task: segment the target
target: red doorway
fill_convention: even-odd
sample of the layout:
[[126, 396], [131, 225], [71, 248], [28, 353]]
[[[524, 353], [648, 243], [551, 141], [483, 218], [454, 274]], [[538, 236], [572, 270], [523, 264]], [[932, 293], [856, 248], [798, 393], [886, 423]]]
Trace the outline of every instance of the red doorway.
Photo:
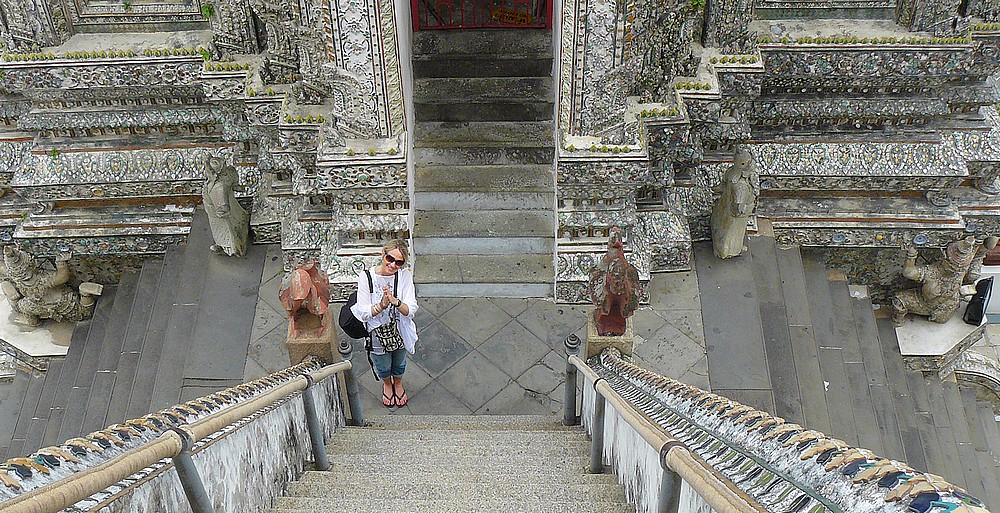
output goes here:
[[414, 30], [473, 28], [550, 28], [551, 22], [552, 0], [411, 0]]

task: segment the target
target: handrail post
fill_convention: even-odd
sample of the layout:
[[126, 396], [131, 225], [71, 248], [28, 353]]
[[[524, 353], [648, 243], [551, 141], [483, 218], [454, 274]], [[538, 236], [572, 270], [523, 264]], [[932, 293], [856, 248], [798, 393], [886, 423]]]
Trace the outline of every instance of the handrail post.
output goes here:
[[172, 460], [183, 489], [193, 513], [215, 513], [214, 507], [208, 495], [196, 466], [193, 461], [190, 451], [194, 443], [194, 439], [186, 429], [175, 427], [170, 429], [181, 437], [181, 449], [177, 455], [173, 456]]
[[314, 462], [317, 469], [324, 471], [330, 468], [325, 446], [325, 441], [319, 421], [313, 395], [313, 390], [314, 380], [309, 374], [303, 374], [307, 381], [306, 387], [302, 394], [308, 430], [314, 455]]
[[[351, 415], [352, 425], [361, 426], [365, 425], [365, 416], [359, 393], [357, 381], [355, 380], [353, 366], [344, 372], [344, 379], [348, 400], [348, 404]], [[340, 341], [338, 350], [344, 361], [351, 361], [352, 357], [353, 349], [352, 343], [346, 339]]]
[[666, 466], [665, 461], [661, 461], [663, 471], [660, 484], [660, 490], [657, 507], [657, 513], [677, 513], [679, 506], [679, 501], [682, 479], [676, 472]]
[[592, 424], [592, 430], [589, 473], [594, 474], [603, 473], [603, 458], [605, 405], [606, 400], [596, 388], [596, 381], [595, 384], [595, 403], [594, 416]]
[[574, 334], [570, 334], [564, 342], [567, 359], [566, 368], [566, 376], [564, 400], [564, 415], [563, 424], [567, 426], [577, 425], [579, 422], [579, 418], [576, 413], [577, 409], [577, 369], [575, 365], [569, 361], [569, 356], [577, 356], [580, 350], [581, 342], [580, 338]]

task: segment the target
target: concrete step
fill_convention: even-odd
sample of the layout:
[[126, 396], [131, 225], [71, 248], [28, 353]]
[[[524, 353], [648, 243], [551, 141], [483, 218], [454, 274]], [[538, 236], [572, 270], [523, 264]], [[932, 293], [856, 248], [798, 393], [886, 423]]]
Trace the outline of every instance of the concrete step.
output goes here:
[[826, 390], [826, 399], [831, 425], [830, 434], [857, 446], [858, 442], [858, 430], [851, 398], [852, 393], [848, 381], [842, 345], [836, 328], [837, 321], [834, 315], [830, 287], [825, 266], [814, 254], [803, 254], [802, 258], [805, 272], [805, 283], [809, 294], [808, 299], [810, 316], [812, 320], [813, 332], [818, 350], [818, 360]]
[[414, 80], [414, 103], [455, 102], [459, 100], [470, 102], [513, 102], [519, 100], [527, 100], [531, 102], [553, 102], [552, 77], [472, 77], [426, 78]]
[[28, 432], [25, 438], [25, 448], [31, 447], [33, 450], [53, 444], [44, 444], [46, 427], [52, 414], [52, 409], [56, 396], [60, 394], [59, 385], [64, 359], [52, 359], [44, 375], [43, 388], [29, 426]]
[[127, 413], [136, 380], [140, 370], [140, 359], [144, 350], [152, 350], [152, 347], [143, 347], [150, 319], [153, 313], [157, 293], [159, 289], [160, 274], [163, 268], [163, 259], [150, 259], [145, 262], [140, 272], [124, 342], [119, 360], [116, 367], [115, 380], [109, 404], [107, 417], [110, 424], [128, 420]]
[[433, 192], [415, 192], [413, 200], [414, 209], [440, 211], [468, 211], [491, 210], [553, 210], [555, 206], [555, 195], [551, 192], [492, 192], [437, 191]]
[[104, 428], [108, 425], [107, 418], [116, 378], [118, 364], [123, 352], [124, 343], [139, 279], [139, 272], [127, 271], [122, 274], [117, 289], [110, 319], [106, 327], [96, 374], [94, 374], [87, 406], [87, 411], [82, 428], [86, 433]]
[[523, 254], [546, 254], [551, 256], [554, 251], [555, 239], [551, 237], [435, 237], [424, 238], [415, 237], [413, 240], [414, 252], [422, 256], [427, 255], [500, 255]]
[[542, 146], [533, 145], [529, 142], [523, 143], [510, 143], [503, 146], [483, 144], [477, 146], [449, 147], [444, 143], [438, 147], [415, 147], [414, 152], [417, 166], [435, 165], [440, 166], [471, 166], [504, 165], [543, 164], [551, 165], [554, 157], [554, 146], [549, 144]]
[[365, 428], [349, 428], [349, 430], [427, 430], [431, 429], [468, 430], [491, 432], [514, 431], [555, 431], [582, 432], [582, 428], [578, 426], [563, 426], [561, 418], [539, 415], [444, 415], [422, 416], [383, 415], [365, 418], [368, 424]]
[[440, 468], [430, 468], [420, 465], [405, 468], [390, 466], [383, 468], [376, 476], [337, 464], [335, 455], [331, 455], [331, 470], [323, 472], [319, 471], [305, 472], [298, 482], [308, 486], [345, 487], [370, 481], [376, 479], [385, 482], [405, 481], [410, 482], [430, 482], [495, 483], [502, 482], [506, 484], [528, 486], [541, 483], [569, 483], [599, 486], [608, 485], [619, 486], [615, 474], [588, 474], [583, 467], [576, 469], [533, 468], [531, 473], [512, 473], [508, 468], [494, 468], [482, 466], [470, 472], [468, 468], [461, 466], [452, 466]]
[[[588, 441], [588, 437], [583, 430], [512, 430], [435, 428], [424, 430], [392, 430], [392, 438], [395, 443], [412, 443], [444, 441], [459, 443], [481, 443], [485, 440], [492, 444], [502, 445], [508, 443], [547, 443]], [[380, 442], [385, 440], [387, 429], [360, 429], [351, 428], [338, 432], [331, 442], [366, 442], [371, 441]]]
[[553, 61], [551, 55], [537, 54], [529, 54], [521, 56], [504, 56], [485, 61], [481, 56], [457, 54], [453, 55], [415, 56], [413, 60], [414, 78], [473, 77], [548, 77], [552, 75]]
[[414, 144], [419, 147], [427, 146], [438, 147], [463, 143], [501, 143], [522, 144], [528, 141], [535, 141], [552, 146], [555, 139], [553, 122], [549, 120], [543, 121], [474, 121], [454, 122], [424, 121], [416, 123], [414, 133]]
[[440, 237], [554, 237], [554, 211], [481, 210], [473, 216], [466, 212], [416, 210], [413, 232], [415, 238]]
[[370, 497], [377, 497], [381, 500], [403, 502], [417, 498], [428, 501], [443, 501], [466, 497], [473, 497], [484, 501], [509, 499], [514, 496], [520, 501], [568, 502], [574, 501], [625, 502], [623, 487], [617, 483], [585, 484], [576, 482], [577, 476], [571, 475], [560, 481], [539, 483], [465, 480], [455, 481], [448, 479], [430, 480], [399, 480], [376, 473], [367, 476], [368, 480], [360, 480], [348, 483], [330, 482], [291, 483], [285, 496], [304, 498], [333, 498], [346, 501], [360, 501]]
[[554, 103], [541, 101], [535, 99], [523, 101], [506, 101], [490, 100], [472, 101], [457, 98], [432, 102], [422, 101], [415, 101], [414, 106], [415, 118], [420, 121], [462, 122], [481, 121], [541, 121], [554, 119]]
[[981, 479], [982, 490], [983, 495], [977, 496], [989, 506], [994, 505], [1000, 505], [1000, 469], [992, 451], [989, 446], [985, 429], [980, 417], [985, 414], [992, 420], [993, 415], [992, 408], [984, 412], [981, 404], [977, 399], [975, 389], [964, 386], [959, 389], [965, 416], [969, 429], [970, 438], [975, 454], [975, 462], [977, 466], [977, 474]]
[[878, 331], [878, 341], [887, 373], [889, 390], [897, 406], [896, 411], [904, 453], [903, 461], [918, 469], [926, 469], [926, 457], [920, 439], [920, 435], [918, 430], [914, 402], [907, 385], [907, 373], [899, 349], [895, 329], [887, 315], [883, 313], [876, 320]]
[[546, 53], [552, 54], [552, 32], [547, 29], [522, 29], [479, 29], [475, 30], [421, 31], [413, 33], [413, 55], [434, 55], [438, 56], [450, 54], [488, 56], [513, 56]]
[[75, 371], [72, 380], [72, 386], [64, 392], [68, 397], [62, 420], [58, 437], [60, 441], [88, 433], [83, 427], [90, 395], [90, 388], [93, 384], [103, 346], [104, 338], [107, 327], [110, 322], [111, 312], [114, 306], [117, 288], [112, 286], [105, 286], [101, 296], [98, 300], [84, 347], [79, 366]]
[[[136, 375], [131, 387], [125, 418], [136, 418], [152, 411], [150, 403], [156, 378], [166, 330], [176, 291], [176, 285], [181, 276], [184, 250], [184, 246], [175, 246], [168, 249], [164, 257], [158, 278], [157, 289], [149, 318], [142, 336], [142, 351], [138, 359]], [[148, 261], [144, 266], [154, 265]]]
[[758, 305], [769, 377], [775, 404], [775, 415], [799, 423], [804, 421], [803, 406], [798, 383], [790, 333], [777, 259], [777, 252], [773, 237], [758, 236], [748, 239], [748, 247], [753, 255], [751, 268]]
[[464, 192], [493, 192], [497, 193], [530, 192], [543, 192], [552, 193], [554, 189], [554, 179], [553, 168], [550, 164], [542, 165], [523, 165], [449, 166], [434, 166], [420, 165], [415, 168], [414, 188], [416, 193], [441, 191]]
[[184, 254], [176, 276], [162, 276], [161, 287], [167, 283], [177, 284], [163, 337], [162, 346], [148, 408], [153, 411], [172, 406], [180, 401], [180, 392], [183, 386], [184, 378], [183, 370], [192, 346], [192, 337], [198, 322], [199, 304], [206, 280], [206, 274], [209, 263], [203, 251], [214, 243], [211, 234], [206, 214], [200, 209], [195, 212], [188, 238], [184, 248]]
[[552, 283], [554, 270], [552, 254], [530, 254], [484, 255], [422, 255], [415, 261], [414, 274], [420, 284], [462, 283], [471, 284], [494, 283], [510, 283], [527, 284]]
[[421, 297], [454, 298], [469, 298], [473, 297], [486, 298], [494, 297], [499, 298], [551, 298], [553, 294], [553, 285], [549, 283], [426, 283], [416, 285], [417, 292]]
[[77, 322], [72, 335], [70, 346], [66, 357], [61, 367], [56, 387], [57, 392], [53, 398], [49, 415], [42, 441], [42, 446], [50, 446], [63, 442], [66, 438], [59, 438], [64, 414], [68, 405], [69, 393], [72, 389], [79, 368], [86, 343], [92, 323], [92, 319]]
[[[925, 391], [930, 405], [930, 412], [934, 426], [934, 435], [937, 439], [941, 451], [934, 458], [928, 457], [928, 464], [931, 471], [960, 486], [964, 485], [964, 474], [952, 418], [947, 409], [944, 386], [937, 376], [924, 376], [926, 387]], [[965, 422], [964, 418], [960, 421]]]
[[462, 432], [447, 434], [432, 432], [437, 436], [423, 437], [405, 437], [395, 434], [388, 440], [383, 432], [377, 436], [363, 437], [336, 437], [326, 445], [331, 454], [369, 453], [376, 454], [395, 453], [402, 448], [408, 449], [413, 448], [441, 450], [450, 452], [458, 448], [470, 451], [475, 454], [507, 454], [513, 451], [520, 451], [543, 448], [549, 450], [586, 451], [590, 443], [584, 436], [570, 436], [564, 433], [557, 433], [553, 436], [543, 438], [533, 437], [522, 437], [520, 433], [511, 434], [507, 431], [502, 437], [494, 433], [485, 438], [481, 433]]
[[32, 372], [24, 374], [26, 381], [24, 394], [21, 398], [21, 412], [18, 416], [11, 438], [9, 451], [15, 456], [24, 456], [39, 448], [31, 446], [27, 441], [29, 437], [32, 420], [39, 405], [39, 400], [44, 390], [45, 374]]
[[[531, 452], [504, 454], [505, 455], [485, 454], [480, 456], [463, 454], [459, 457], [437, 449], [436, 452], [425, 451], [401, 452], [406, 457], [420, 457], [420, 465], [430, 468], [445, 469], [463, 469], [467, 472], [473, 472], [478, 468], [488, 467], [509, 468], [521, 466], [530, 467], [551, 467], [554, 471], [583, 473], [589, 462], [588, 452], [556, 451], [548, 453], [535, 453]], [[353, 468], [356, 473], [361, 469], [381, 468], [386, 465], [386, 455], [331, 453], [340, 468]]]
[[[537, 512], [556, 513], [635, 513], [635, 507], [612, 501], [599, 502], [580, 500], [563, 502], [539, 501], [520, 501], [510, 498], [495, 500], [480, 500], [474, 497], [447, 500], [430, 500], [412, 499], [393, 503], [392, 510], [396, 513], [454, 513], [458, 511], [465, 513], [533, 513]], [[293, 498], [284, 497], [276, 500], [271, 512], [294, 512], [354, 513], [371, 508], [371, 499], [356, 500]]]
[[808, 296], [801, 254], [798, 248], [776, 248], [776, 262], [781, 280], [782, 293], [788, 325], [790, 343], [799, 396], [802, 402], [802, 418], [800, 424], [825, 433], [830, 431], [831, 424], [822, 375], [819, 365], [818, 350], [813, 331], [808, 305]]
[[951, 478], [952, 482], [964, 487], [975, 496], [979, 497], [986, 496], [976, 454], [976, 450], [972, 442], [969, 423], [958, 385], [954, 380], [945, 380], [941, 384], [947, 414], [949, 418], [949, 428], [955, 439], [961, 474], [958, 474]]

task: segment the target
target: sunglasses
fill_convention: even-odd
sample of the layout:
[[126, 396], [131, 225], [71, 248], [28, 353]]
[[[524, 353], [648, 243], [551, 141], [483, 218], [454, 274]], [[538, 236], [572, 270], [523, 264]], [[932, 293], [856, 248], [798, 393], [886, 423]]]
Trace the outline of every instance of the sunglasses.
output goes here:
[[398, 266], [398, 267], [402, 267], [405, 263], [405, 259], [397, 259], [387, 254], [384, 257], [387, 263], [394, 264]]

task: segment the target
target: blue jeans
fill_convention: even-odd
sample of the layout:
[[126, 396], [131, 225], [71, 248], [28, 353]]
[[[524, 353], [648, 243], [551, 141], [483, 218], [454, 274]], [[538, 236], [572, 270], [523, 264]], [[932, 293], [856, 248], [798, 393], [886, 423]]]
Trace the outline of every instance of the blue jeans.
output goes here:
[[371, 354], [375, 367], [376, 373], [380, 379], [384, 380], [393, 377], [402, 377], [405, 371], [406, 363], [406, 348], [402, 348], [381, 355]]

